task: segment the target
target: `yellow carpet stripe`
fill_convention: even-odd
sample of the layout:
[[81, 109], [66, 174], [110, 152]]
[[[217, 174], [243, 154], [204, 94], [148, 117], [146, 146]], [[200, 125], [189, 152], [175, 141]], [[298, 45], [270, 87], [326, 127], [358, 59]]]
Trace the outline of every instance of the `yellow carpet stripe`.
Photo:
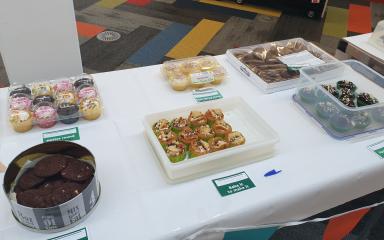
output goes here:
[[106, 8], [112, 9], [118, 6], [127, 1], [128, 0], [102, 0], [96, 4], [101, 7]]
[[331, 36], [335, 37], [342, 38], [347, 36], [348, 18], [348, 10], [346, 9], [334, 7], [329, 6], [328, 8], [327, 6], [327, 11], [323, 29], [323, 35]]
[[185, 58], [190, 57], [197, 56], [201, 51], [224, 25], [224, 23], [210, 20], [206, 19], [203, 19], [177, 44], [166, 54], [167, 57], [175, 59]]
[[266, 16], [280, 17], [281, 15], [281, 11], [265, 7], [260, 7], [252, 5], [243, 5], [232, 2], [234, 1], [228, 0], [224, 0], [226, 1], [220, 0], [199, 0], [200, 3], [210, 4], [213, 5], [218, 6], [235, 9], [259, 14], [268, 15]]

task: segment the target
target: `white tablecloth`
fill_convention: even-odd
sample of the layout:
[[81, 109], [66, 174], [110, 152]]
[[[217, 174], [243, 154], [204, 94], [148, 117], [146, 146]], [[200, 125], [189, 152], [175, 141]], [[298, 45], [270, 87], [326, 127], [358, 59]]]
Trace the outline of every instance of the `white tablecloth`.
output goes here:
[[[298, 109], [292, 101], [293, 90], [268, 95], [264, 95], [229, 64], [223, 55], [218, 58], [228, 71], [229, 77], [223, 84], [217, 87], [224, 97], [241, 96], [279, 133], [280, 141], [276, 147], [276, 153], [274, 157], [264, 161], [218, 173], [183, 183], [171, 185], [167, 183], [154, 153], [144, 137], [142, 121], [144, 116], [149, 113], [167, 110], [196, 103], [190, 91], [174, 92], [160, 74], [160, 66], [156, 66], [104, 73], [94, 75], [104, 101], [105, 113], [101, 120], [88, 123], [79, 123], [81, 138], [79, 142], [94, 152], [98, 166], [98, 172], [102, 187], [102, 194], [99, 204], [93, 213], [77, 227], [86, 226], [92, 239], [181, 239], [201, 229], [250, 227], [263, 224], [278, 223], [302, 219], [336, 206], [384, 187], [384, 161], [367, 149], [367, 145], [384, 139], [379, 136], [367, 140], [351, 141], [336, 141], [329, 136]], [[6, 89], [1, 89], [0, 93], [1, 105], [1, 135], [0, 160], [7, 164], [17, 153], [34, 144], [40, 143], [42, 130], [37, 128], [26, 134], [14, 134], [6, 121]], [[20, 227], [13, 218], [7, 201], [4, 194], [0, 194], [0, 239], [47, 239], [58, 234], [48, 235], [33, 233]], [[221, 197], [211, 180], [243, 171], [246, 172], [257, 187], [229, 196]], [[282, 170], [280, 174], [267, 178], [263, 175], [271, 169]], [[220, 239], [222, 233], [210, 235], [214, 239]], [[62, 128], [59, 124], [54, 129]]]

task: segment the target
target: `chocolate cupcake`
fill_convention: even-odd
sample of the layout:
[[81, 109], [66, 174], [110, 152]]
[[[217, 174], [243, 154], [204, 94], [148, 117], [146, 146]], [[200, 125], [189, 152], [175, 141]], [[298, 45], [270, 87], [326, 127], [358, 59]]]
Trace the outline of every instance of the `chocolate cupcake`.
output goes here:
[[356, 86], [353, 82], [345, 80], [340, 80], [342, 81], [338, 81], [337, 84], [337, 88], [340, 89], [347, 88], [353, 91], [355, 91], [357, 87]]
[[64, 102], [66, 103], [62, 103], [57, 106], [57, 111], [59, 118], [60, 122], [64, 123], [65, 124], [72, 124], [78, 121], [80, 116], [79, 111], [79, 107], [75, 104], [68, 103]]
[[357, 105], [358, 107], [370, 105], [378, 103], [378, 99], [372, 96], [368, 93], [359, 93], [357, 97]]
[[94, 84], [94, 83], [93, 79], [89, 76], [90, 77], [85, 76], [79, 79], [74, 82], [74, 87], [77, 89], [82, 85], [86, 84], [89, 85], [93, 86]]
[[356, 107], [355, 102], [354, 104], [354, 99], [349, 97], [348, 95], [343, 95], [339, 97], [340, 102], [341, 102], [345, 105], [349, 107]]
[[45, 102], [54, 103], [54, 98], [52, 96], [46, 95], [42, 95], [44, 96], [39, 96], [35, 97], [34, 101], [33, 99], [33, 104], [34, 106], [39, 104], [40, 103]]
[[366, 112], [359, 112], [353, 116], [351, 120], [354, 126], [359, 129], [364, 129], [368, 127], [371, 123], [371, 120], [368, 113]]
[[312, 88], [306, 87], [299, 90], [299, 94], [302, 100], [307, 103], [313, 103], [315, 102], [317, 97], [316, 96], [315, 90]]
[[334, 129], [339, 132], [345, 132], [351, 130], [353, 127], [353, 125], [350, 119], [350, 116], [349, 116], [345, 114], [334, 114], [330, 119], [330, 123], [333, 129]]
[[352, 90], [348, 88], [344, 88], [340, 89], [340, 97], [343, 96], [353, 99], [357, 98], [356, 97], [355, 92]]
[[327, 101], [328, 102], [320, 102], [317, 104], [316, 105], [316, 111], [319, 117], [323, 119], [328, 119], [335, 114], [339, 113], [339, 111], [337, 107], [332, 103]]
[[336, 88], [331, 85], [321, 85], [324, 89], [337, 98], [339, 97], [339, 93]]
[[25, 86], [21, 86], [21, 87], [14, 88], [10, 93], [10, 96], [13, 96], [15, 94], [25, 94], [29, 96], [31, 96], [31, 89]]

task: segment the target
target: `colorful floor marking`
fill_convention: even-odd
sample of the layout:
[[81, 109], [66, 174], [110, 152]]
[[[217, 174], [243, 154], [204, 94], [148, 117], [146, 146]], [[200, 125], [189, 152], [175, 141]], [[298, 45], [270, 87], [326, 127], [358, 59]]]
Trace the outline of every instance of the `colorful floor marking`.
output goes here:
[[341, 38], [346, 37], [348, 29], [347, 30], [348, 16], [348, 10], [342, 8], [332, 7], [327, 7], [327, 11], [323, 29], [323, 35], [326, 35]]
[[97, 5], [101, 7], [106, 8], [112, 9], [126, 2], [128, 0], [101, 0]]
[[127, 0], [127, 3], [130, 4], [143, 7], [151, 3], [153, 1], [151, 0]]
[[218, 6], [240, 10], [259, 14], [268, 15], [266, 16], [280, 17], [281, 15], [281, 11], [265, 7], [258, 7], [253, 5], [249, 5], [243, 4], [245, 5], [235, 3], [235, 2], [229, 0], [223, 1], [224, 0], [219, 1], [215, 0], [199, 0], [200, 3], [210, 4], [213, 5]]
[[353, 4], [350, 4], [349, 7], [348, 29], [349, 32], [359, 33], [363, 34], [364, 33], [368, 33], [372, 31], [371, 26], [371, 11], [370, 7]]
[[105, 28], [100, 26], [83, 22], [78, 21], [76, 22], [77, 26], [77, 30], [79, 35], [83, 37], [91, 38], [95, 36], [99, 33], [105, 30]]
[[178, 23], [174, 23], [162, 31], [160, 33], [150, 40], [141, 48], [131, 56], [128, 60], [128, 62], [139, 65], [147, 66], [148, 65], [158, 64], [162, 60], [166, 53], [174, 47], [180, 40], [184, 38], [186, 34], [192, 30], [192, 26], [182, 24]]
[[170, 51], [166, 55], [167, 57], [177, 59], [190, 57], [197, 56], [200, 52], [209, 42], [222, 27], [223, 27], [224, 23], [210, 20], [206, 19], [203, 19]]

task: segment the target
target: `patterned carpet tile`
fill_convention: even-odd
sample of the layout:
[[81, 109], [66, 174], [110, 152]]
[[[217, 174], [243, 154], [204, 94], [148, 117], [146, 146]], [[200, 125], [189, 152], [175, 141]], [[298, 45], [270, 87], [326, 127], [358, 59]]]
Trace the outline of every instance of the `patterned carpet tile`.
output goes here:
[[[340, 38], [372, 31], [372, 27], [381, 19], [384, 19], [384, 4], [362, 0], [330, 0], [324, 18], [319, 20], [309, 19], [303, 16], [291, 14], [286, 8], [277, 9], [273, 6], [261, 5], [251, 1], [240, 6], [231, 0], [82, 0], [74, 0], [81, 53], [85, 70], [95, 72], [135, 67], [161, 63], [165, 60], [188, 57], [204, 54], [214, 55], [223, 54], [227, 49], [277, 40], [300, 37], [313, 42], [333, 54]], [[121, 38], [115, 42], [104, 42], [96, 38], [97, 34], [106, 30], [116, 31], [121, 34]], [[8, 84], [3, 65], [0, 61], [0, 82], [4, 85]]]

